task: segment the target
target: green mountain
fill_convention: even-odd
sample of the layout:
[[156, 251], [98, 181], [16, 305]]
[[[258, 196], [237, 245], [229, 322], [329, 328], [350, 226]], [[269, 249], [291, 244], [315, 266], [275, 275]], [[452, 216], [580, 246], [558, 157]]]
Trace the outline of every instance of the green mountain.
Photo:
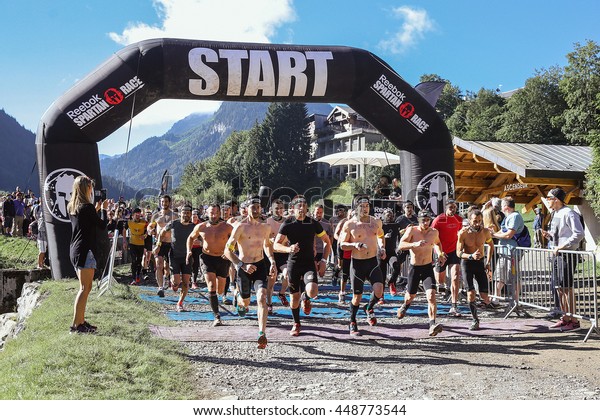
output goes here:
[[36, 162], [35, 147], [35, 134], [28, 130], [17, 122], [16, 119], [6, 113], [4, 109], [0, 109], [0, 156], [2, 159], [2, 164], [0, 164], [0, 191], [14, 191], [15, 187], [19, 186], [22, 191], [26, 191], [28, 187], [39, 197], [39, 178], [37, 166], [33, 169]]
[[[186, 164], [213, 156], [220, 146], [232, 132], [237, 131], [247, 130], [257, 123], [262, 122], [266, 114], [269, 104], [264, 102], [257, 103], [251, 102], [223, 102], [219, 109], [212, 115], [194, 114], [174, 124], [168, 132], [159, 137], [151, 137], [134, 148], [126, 155], [103, 158], [100, 163], [103, 175], [108, 175], [123, 181], [137, 190], [148, 188], [159, 188], [164, 171], [168, 170], [173, 177], [173, 185], [177, 186]], [[329, 104], [307, 104], [309, 113], [328, 114], [332, 108]]]

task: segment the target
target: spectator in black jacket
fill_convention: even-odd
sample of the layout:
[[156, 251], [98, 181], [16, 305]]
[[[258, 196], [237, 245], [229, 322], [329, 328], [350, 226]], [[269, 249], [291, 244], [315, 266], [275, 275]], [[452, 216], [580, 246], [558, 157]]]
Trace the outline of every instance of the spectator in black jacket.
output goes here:
[[74, 182], [71, 198], [67, 207], [72, 227], [72, 234], [70, 246], [70, 257], [80, 283], [80, 289], [75, 299], [73, 323], [71, 327], [71, 333], [94, 333], [97, 328], [85, 321], [85, 312], [88, 296], [91, 291], [96, 263], [95, 256], [98, 255], [96, 228], [105, 229], [107, 224], [107, 209], [110, 201], [100, 201], [94, 205], [94, 181], [83, 175], [77, 177]]

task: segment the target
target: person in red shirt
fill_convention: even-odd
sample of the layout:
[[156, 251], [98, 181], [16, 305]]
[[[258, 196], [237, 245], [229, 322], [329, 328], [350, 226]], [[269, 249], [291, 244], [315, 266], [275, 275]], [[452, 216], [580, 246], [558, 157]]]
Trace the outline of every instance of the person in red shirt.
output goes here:
[[439, 285], [441, 291], [446, 286], [446, 269], [450, 268], [451, 286], [451, 293], [450, 293], [452, 305], [449, 311], [449, 315], [460, 316], [457, 308], [460, 285], [460, 259], [456, 253], [458, 233], [462, 228], [462, 217], [456, 214], [457, 210], [457, 205], [455, 201], [451, 199], [446, 202], [445, 212], [437, 216], [430, 226], [438, 230], [443, 252], [447, 255], [447, 259], [443, 265], [436, 265], [435, 275], [437, 284]]

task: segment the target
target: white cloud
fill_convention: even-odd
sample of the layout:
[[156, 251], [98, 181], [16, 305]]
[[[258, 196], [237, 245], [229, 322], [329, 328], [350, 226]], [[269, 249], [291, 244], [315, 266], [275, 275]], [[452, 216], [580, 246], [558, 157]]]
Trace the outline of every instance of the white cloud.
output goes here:
[[[281, 26], [295, 20], [296, 16], [290, 0], [155, 0], [154, 5], [161, 22], [158, 26], [152, 26], [143, 22], [131, 23], [120, 34], [112, 32], [108, 34], [111, 39], [119, 44], [126, 45], [152, 38], [177, 38], [206, 40], [269, 43], [271, 38]], [[161, 128], [165, 123], [177, 121], [192, 113], [199, 112], [214, 112], [221, 103], [216, 101], [202, 101], [162, 100], [147, 109], [134, 118], [133, 127], [156, 125]]]
[[121, 34], [109, 33], [110, 38], [120, 44], [126, 45], [146, 39], [166, 37], [206, 40], [212, 40], [268, 43], [279, 27], [294, 20], [295, 14], [292, 4], [292, 0], [197, 0], [155, 0], [155, 6], [162, 21], [159, 26], [151, 26], [143, 22], [130, 24]]
[[393, 54], [400, 54], [412, 47], [421, 39], [423, 39], [426, 33], [435, 29], [435, 23], [428, 15], [427, 11], [423, 9], [412, 8], [408, 6], [402, 6], [392, 10], [393, 14], [404, 21], [399, 31], [394, 34], [390, 38], [379, 42], [378, 47]]

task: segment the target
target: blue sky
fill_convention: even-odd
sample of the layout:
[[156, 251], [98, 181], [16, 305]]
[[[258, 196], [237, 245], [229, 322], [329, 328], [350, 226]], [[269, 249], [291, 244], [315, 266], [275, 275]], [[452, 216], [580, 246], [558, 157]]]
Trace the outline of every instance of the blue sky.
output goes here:
[[[519, 88], [539, 69], [566, 64], [566, 54], [573, 51], [575, 42], [585, 43], [589, 39], [600, 42], [600, 3], [596, 0], [576, 0], [569, 2], [550, 0], [505, 0], [501, 2], [433, 0], [412, 1], [371, 0], [91, 0], [65, 1], [0, 0], [0, 39], [4, 40], [0, 52], [0, 106], [28, 129], [35, 132], [39, 119], [52, 102], [111, 55], [128, 44], [151, 37], [168, 37], [230, 41], [286, 43], [305, 45], [342, 45], [366, 49], [378, 55], [414, 86], [422, 74], [437, 73], [464, 90], [476, 91], [482, 87], [505, 91]], [[193, 112], [215, 111], [219, 103], [207, 101], [161, 101], [134, 118], [130, 148], [152, 135], [161, 135], [176, 121]], [[112, 155], [126, 152], [128, 125], [99, 143], [99, 152]]]

